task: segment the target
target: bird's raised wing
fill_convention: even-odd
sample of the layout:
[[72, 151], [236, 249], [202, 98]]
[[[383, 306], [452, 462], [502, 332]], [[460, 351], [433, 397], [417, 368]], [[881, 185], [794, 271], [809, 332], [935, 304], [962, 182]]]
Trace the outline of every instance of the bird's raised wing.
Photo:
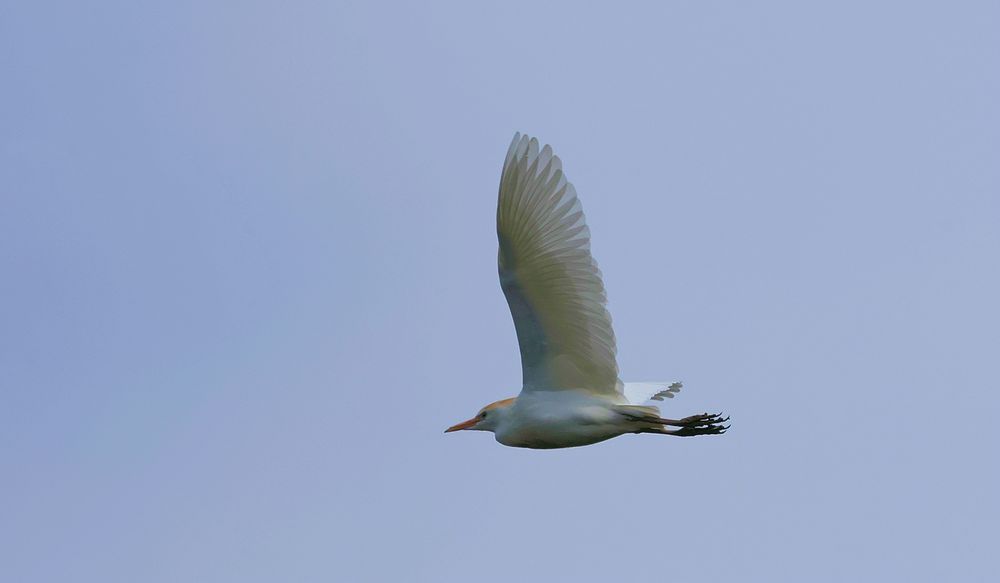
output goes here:
[[520, 348], [523, 376], [523, 390], [583, 389], [596, 393], [620, 395], [615, 340], [600, 272], [590, 252], [590, 235], [576, 191], [563, 174], [560, 161], [547, 144], [540, 151], [537, 139], [515, 134], [505, 161], [500, 184], [497, 217], [500, 282], [512, 313]]

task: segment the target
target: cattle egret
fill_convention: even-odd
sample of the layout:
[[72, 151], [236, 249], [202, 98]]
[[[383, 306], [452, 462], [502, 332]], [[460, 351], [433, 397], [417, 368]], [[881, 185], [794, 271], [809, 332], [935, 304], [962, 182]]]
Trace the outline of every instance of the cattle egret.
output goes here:
[[520, 349], [523, 381], [520, 395], [486, 405], [473, 418], [450, 427], [445, 432], [464, 430], [492, 431], [499, 443], [509, 446], [540, 449], [561, 448], [588, 445], [628, 433], [649, 433], [678, 436], [719, 435], [728, 429], [721, 414], [699, 414], [677, 420], [661, 418], [659, 408], [642, 403], [674, 397], [682, 383], [623, 383], [618, 376], [615, 340], [600, 272], [590, 252], [590, 235], [576, 190], [564, 177], [560, 160], [547, 145], [540, 149], [537, 139], [516, 134], [508, 150], [500, 181], [497, 214], [499, 279], [513, 318]]

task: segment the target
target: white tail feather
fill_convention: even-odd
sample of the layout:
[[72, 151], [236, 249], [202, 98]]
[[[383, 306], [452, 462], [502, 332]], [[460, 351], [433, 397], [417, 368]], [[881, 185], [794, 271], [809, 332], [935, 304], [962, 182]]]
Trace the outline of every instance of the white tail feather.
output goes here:
[[673, 398], [676, 393], [682, 388], [682, 382], [676, 382], [671, 383], [663, 382], [625, 382], [623, 385], [623, 392], [628, 401], [633, 404], [640, 404], [649, 401], [661, 401], [667, 398]]

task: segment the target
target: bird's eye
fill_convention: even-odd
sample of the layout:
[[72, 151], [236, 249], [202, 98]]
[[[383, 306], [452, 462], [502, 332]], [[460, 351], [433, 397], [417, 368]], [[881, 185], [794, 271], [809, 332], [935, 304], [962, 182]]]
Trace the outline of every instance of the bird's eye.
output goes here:
[[485, 419], [487, 415], [487, 412], [482, 412], [479, 417]]

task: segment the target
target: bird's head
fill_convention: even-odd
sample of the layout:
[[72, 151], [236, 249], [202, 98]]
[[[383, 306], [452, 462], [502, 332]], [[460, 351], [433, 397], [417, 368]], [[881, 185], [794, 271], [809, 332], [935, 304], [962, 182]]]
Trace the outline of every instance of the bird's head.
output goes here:
[[465, 430], [495, 431], [501, 421], [505, 418], [509, 411], [510, 407], [514, 404], [516, 397], [512, 397], [489, 404], [484, 407], [472, 418], [452, 426], [445, 430], [446, 433], [456, 431]]

